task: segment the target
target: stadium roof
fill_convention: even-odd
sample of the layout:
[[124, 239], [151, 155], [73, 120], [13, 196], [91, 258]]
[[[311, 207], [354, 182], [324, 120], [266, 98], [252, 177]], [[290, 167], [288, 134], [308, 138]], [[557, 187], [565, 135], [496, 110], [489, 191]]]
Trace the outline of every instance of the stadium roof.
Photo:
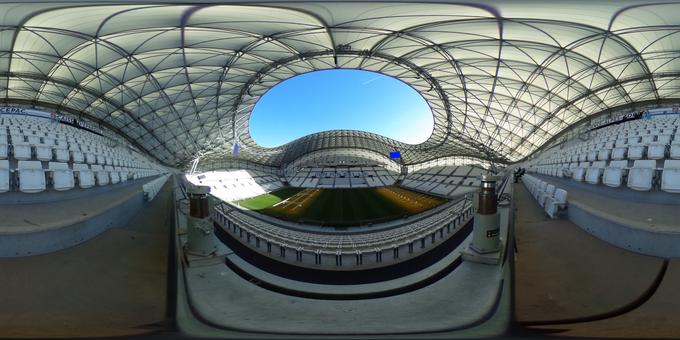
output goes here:
[[[33, 3], [0, 3], [0, 102], [42, 105], [81, 114], [114, 130], [168, 165], [185, 166], [198, 155], [226, 157], [238, 142], [240, 158], [267, 164], [282, 164], [313, 150], [337, 147], [358, 147], [381, 152], [399, 149], [406, 164], [452, 155], [478, 156], [482, 149], [488, 158], [503, 162], [518, 161], [578, 121], [607, 109], [642, 102], [657, 102], [680, 97], [680, 2], [665, 3], [612, 1], [544, 2], [514, 1], [497, 5], [480, 3], [290, 2], [191, 5], [184, 3], [135, 2], [122, 5], [95, 2]], [[274, 85], [299, 73], [332, 68], [353, 68], [381, 72], [410, 84], [428, 101], [434, 116], [434, 130], [429, 140], [419, 145], [410, 145], [370, 133], [353, 131], [330, 131], [307, 136], [277, 148], [265, 149], [254, 143], [248, 131], [249, 114], [260, 96]]]

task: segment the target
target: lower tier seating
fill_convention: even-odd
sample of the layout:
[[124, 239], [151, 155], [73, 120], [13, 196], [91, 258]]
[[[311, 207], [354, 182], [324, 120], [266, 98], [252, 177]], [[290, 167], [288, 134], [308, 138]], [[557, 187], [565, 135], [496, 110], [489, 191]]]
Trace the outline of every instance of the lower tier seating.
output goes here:
[[275, 175], [276, 170], [272, 168], [265, 171], [249, 170], [235, 170], [213, 171], [191, 175], [187, 175], [187, 179], [191, 182], [197, 185], [211, 186], [211, 194], [225, 201], [229, 202], [248, 198], [260, 195], [282, 188], [284, 185], [279, 176]]
[[464, 166], [435, 166], [428, 168], [420, 169], [412, 173], [409, 173], [402, 182], [401, 186], [419, 191], [441, 196], [454, 197], [459, 196], [477, 190], [481, 182], [481, 176], [485, 171], [482, 167], [466, 165]]

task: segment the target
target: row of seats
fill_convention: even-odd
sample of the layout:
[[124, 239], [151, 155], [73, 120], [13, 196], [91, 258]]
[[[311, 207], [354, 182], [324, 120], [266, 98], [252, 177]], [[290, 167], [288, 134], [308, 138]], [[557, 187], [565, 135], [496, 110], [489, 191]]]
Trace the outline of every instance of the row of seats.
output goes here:
[[49, 118], [20, 115], [0, 114], [0, 193], [15, 190], [27, 193], [37, 193], [47, 190], [64, 191], [77, 187], [84, 188], [114, 184], [166, 172], [162, 167], [150, 161], [144, 156], [128, 147], [122, 139], [113, 135], [108, 137], [58, 122]]
[[544, 208], [546, 214], [552, 218], [554, 218], [562, 209], [567, 207], [567, 196], [568, 194], [566, 190], [559, 188], [552, 184], [550, 184], [535, 177], [530, 175], [524, 175], [522, 180], [524, 184], [540, 206]]
[[524, 165], [530, 172], [559, 177], [569, 177], [576, 181], [597, 185], [601, 183], [606, 186], [617, 187], [625, 186], [631, 189], [641, 191], [660, 190], [672, 193], [680, 193], [680, 180], [678, 176], [680, 157], [680, 139], [678, 135], [680, 123], [680, 117], [676, 114], [636, 120], [613, 125], [586, 133], [545, 151]]
[[83, 163], [140, 168], [149, 168], [150, 163], [144, 157], [126, 147], [126, 143], [119, 138], [104, 137], [85, 130], [44, 118], [13, 115], [0, 115], [0, 159], [33, 160]]
[[531, 172], [557, 177], [571, 177], [574, 181], [584, 182], [595, 185], [601, 183], [607, 186], [616, 188], [621, 187], [624, 182], [628, 188], [639, 191], [649, 191], [657, 187], [663, 191], [671, 193], [680, 193], [680, 160], [665, 160], [662, 168], [658, 168], [656, 160], [635, 160], [631, 167], [628, 160], [604, 162], [604, 161], [574, 163], [567, 165], [547, 165], [530, 168]]
[[95, 165], [90, 167], [86, 164], [73, 164], [73, 169], [69, 168], [69, 163], [49, 162], [48, 169], [44, 169], [41, 161], [19, 161], [16, 170], [10, 169], [9, 160], [0, 160], [0, 193], [10, 191], [14, 181], [20, 192], [28, 193], [38, 193], [46, 190], [49, 181], [51, 188], [57, 191], [66, 191], [74, 188], [77, 181], [79, 187], [85, 189], [97, 185], [102, 186], [110, 184], [115, 184], [129, 180], [147, 177], [159, 174], [159, 170], [142, 170]]
[[680, 159], [680, 140], [671, 144], [660, 142], [655, 142], [647, 144], [637, 143], [639, 144], [613, 146], [608, 143], [604, 143], [601, 145], [594, 145], [591, 150], [578, 152], [567, 152], [564, 156], [551, 160], [551, 163], [594, 161], [618, 160], [627, 159], [633, 160], [644, 159], [650, 159], [655, 160], [667, 158], [676, 159]]
[[45, 146], [43, 145], [15, 144], [11, 145], [12, 152], [9, 154], [7, 145], [3, 145], [0, 134], [0, 159], [7, 159], [11, 157], [16, 160], [30, 160], [67, 162], [120, 166], [133, 167], [140, 167], [141, 165], [139, 161], [130, 156], [117, 156], [109, 152], [102, 152], [98, 153], [87, 151], [80, 151], [76, 147], [69, 146], [69, 148]]
[[680, 159], [680, 132], [677, 128], [680, 124], [680, 118], [675, 115], [632, 121], [610, 126], [589, 132], [585, 135], [589, 140], [582, 141], [577, 139], [563, 144], [560, 148], [544, 155], [543, 164], [552, 164], [573, 162], [618, 160], [627, 159], [631, 160], [646, 159]]
[[167, 180], [170, 176], [170, 174], [166, 174], [162, 176], [147, 183], [142, 186], [142, 190], [145, 198], [148, 201], [152, 201], [162, 188]]

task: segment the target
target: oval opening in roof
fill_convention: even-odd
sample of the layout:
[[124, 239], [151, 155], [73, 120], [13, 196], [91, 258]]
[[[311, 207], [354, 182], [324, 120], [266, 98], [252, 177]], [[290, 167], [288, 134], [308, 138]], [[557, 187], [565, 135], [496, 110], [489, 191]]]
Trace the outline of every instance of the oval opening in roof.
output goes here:
[[282, 145], [301, 137], [318, 132], [333, 130], [357, 130], [375, 133], [409, 144], [420, 144], [429, 138], [433, 130], [434, 122], [432, 112], [426, 101], [415, 89], [398, 79], [378, 73], [369, 71], [345, 69], [334, 69], [305, 73], [288, 79], [271, 88], [259, 99], [250, 116], [249, 129], [253, 140], [261, 146], [270, 148]]

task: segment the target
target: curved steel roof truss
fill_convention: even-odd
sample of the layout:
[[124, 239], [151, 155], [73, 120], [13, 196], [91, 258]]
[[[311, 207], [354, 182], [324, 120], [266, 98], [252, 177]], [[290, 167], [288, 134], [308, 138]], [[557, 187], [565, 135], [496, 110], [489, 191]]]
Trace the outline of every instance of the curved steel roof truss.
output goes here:
[[[18, 13], [0, 24], [0, 102], [32, 103], [78, 113], [115, 131], [168, 165], [184, 166], [197, 156], [218, 160], [229, 155], [235, 143], [239, 143], [239, 157], [261, 164], [281, 165], [317, 150], [353, 147], [384, 153], [400, 149], [405, 164], [414, 164], [448, 156], [481, 157], [505, 163], [521, 160], [573, 125], [610, 108], [651, 101], [662, 102], [680, 98], [680, 15], [680, 3], [644, 3], [625, 6], [607, 1], [571, 6], [515, 1], [497, 5], [341, 2], [211, 5], [171, 4], [35, 4], [35, 8], [17, 4], [0, 4], [0, 11]], [[289, 78], [302, 73], [335, 68], [349, 68], [379, 72], [406, 82], [422, 95], [432, 110], [434, 125], [431, 137], [420, 145], [411, 145], [371, 133], [342, 130], [312, 134], [276, 148], [263, 148], [251, 139], [248, 122], [253, 106], [268, 89]], [[597, 13], [589, 12], [588, 6], [597, 6]]]

